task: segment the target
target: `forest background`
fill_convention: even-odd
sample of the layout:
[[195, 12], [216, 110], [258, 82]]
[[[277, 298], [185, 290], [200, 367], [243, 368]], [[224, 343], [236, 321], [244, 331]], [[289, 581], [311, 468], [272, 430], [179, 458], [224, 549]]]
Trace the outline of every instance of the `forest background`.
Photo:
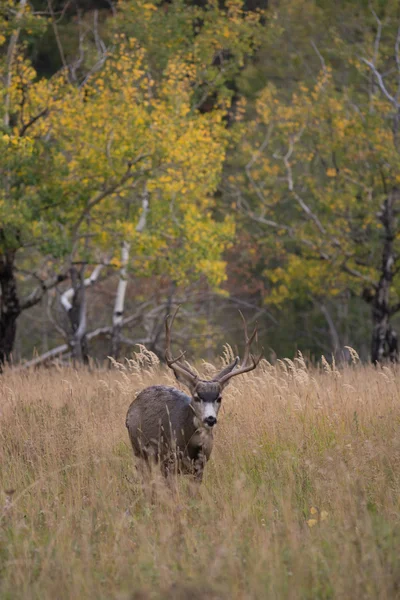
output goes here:
[[397, 330], [400, 307], [399, 248], [400, 162], [400, 6], [398, 1], [260, 0], [213, 2], [122, 0], [0, 0], [0, 363], [26, 361], [31, 365], [51, 359], [100, 360], [131, 355], [140, 343], [162, 357], [164, 316], [178, 303], [183, 304], [175, 331], [177, 343], [188, 350], [188, 356], [212, 359], [227, 340], [233, 345], [241, 339], [239, 308], [250, 322], [258, 321], [260, 342], [268, 359], [293, 355], [299, 350], [311, 358], [322, 354], [345, 360], [350, 345], [367, 361], [398, 360]]

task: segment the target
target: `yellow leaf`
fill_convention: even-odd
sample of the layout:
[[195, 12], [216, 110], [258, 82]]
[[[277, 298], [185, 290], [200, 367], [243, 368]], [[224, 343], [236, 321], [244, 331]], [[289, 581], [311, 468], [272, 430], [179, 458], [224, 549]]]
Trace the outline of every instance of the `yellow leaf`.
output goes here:
[[310, 519], [306, 521], [308, 522], [307, 523], [310, 528], [314, 527], [318, 522], [317, 519]]

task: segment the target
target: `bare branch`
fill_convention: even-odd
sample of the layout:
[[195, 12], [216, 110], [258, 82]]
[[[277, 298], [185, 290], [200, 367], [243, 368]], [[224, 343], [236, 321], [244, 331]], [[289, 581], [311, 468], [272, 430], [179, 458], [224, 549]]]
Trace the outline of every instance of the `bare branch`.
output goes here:
[[324, 59], [322, 55], [318, 49], [314, 41], [311, 41], [311, 44], [318, 57], [320, 61], [323, 72], [326, 74], [326, 64]]
[[65, 70], [71, 75], [73, 76], [73, 74], [69, 68], [65, 56], [64, 51], [61, 40], [59, 34], [57, 23], [53, 9], [52, 2], [51, 0], [47, 0], [48, 4], [49, 12], [51, 16], [51, 21], [54, 34], [61, 61]]
[[104, 57], [107, 51], [107, 49], [105, 45], [100, 36], [98, 28], [98, 16], [99, 12], [97, 8], [95, 11], [94, 9], [93, 22], [93, 32], [96, 46], [98, 53], [100, 57]]
[[121, 176], [119, 180], [113, 184], [109, 185], [106, 189], [98, 192], [86, 205], [74, 226], [72, 237], [75, 238], [80, 227], [91, 210], [105, 198], [119, 190], [129, 179], [133, 177], [135, 173], [131, 171], [133, 166], [134, 166], [144, 159], [151, 155], [147, 153], [141, 153], [133, 160], [128, 163], [125, 173]]
[[273, 228], [286, 231], [292, 234], [293, 233], [293, 229], [291, 227], [266, 218], [264, 216], [260, 215], [255, 215], [252, 211], [249, 215], [252, 219], [253, 220], [260, 223], [261, 224], [266, 225]]
[[271, 123], [268, 128], [265, 138], [262, 143], [245, 167], [245, 171], [248, 178], [251, 184], [260, 200], [264, 205], [265, 201], [265, 197], [260, 188], [254, 179], [252, 175], [251, 170], [254, 164], [255, 164], [259, 157], [268, 145], [273, 131], [273, 124]]
[[36, 115], [30, 119], [27, 123], [23, 124], [19, 132], [19, 136], [23, 137], [27, 130], [37, 121], [41, 118], [48, 115], [48, 109], [47, 107], [41, 111]]
[[296, 230], [291, 226], [265, 218], [264, 214], [256, 215], [250, 208], [245, 200], [241, 197], [240, 203], [245, 209], [247, 215], [254, 221], [258, 223], [278, 230], [285, 231], [288, 233], [289, 237], [297, 241], [319, 255], [321, 259], [328, 260], [331, 258], [328, 254], [319, 248], [311, 241], [305, 238], [298, 236]]
[[397, 102], [400, 96], [400, 26], [399, 26], [396, 38], [395, 47], [395, 56], [396, 64], [398, 72], [398, 87], [396, 95], [396, 100]]
[[113, 17], [115, 17], [117, 13], [115, 5], [112, 1], [113, 0], [107, 0], [108, 5], [109, 4]]
[[[21, 366], [16, 368], [15, 370], [38, 366], [71, 350], [70, 344], [66, 343], [54, 348], [36, 358], [22, 364]], [[143, 310], [147, 308], [150, 304], [150, 300], [140, 304], [140, 308], [133, 314], [127, 317], [122, 320], [122, 327], [133, 323], [136, 321], [141, 321], [143, 317]], [[105, 327], [100, 327], [88, 333], [86, 336], [87, 342], [100, 336], [110, 336], [112, 333], [112, 326], [103, 326]], [[136, 340], [136, 343], [147, 343], [151, 340], [145, 338], [144, 339]], [[120, 340], [124, 343], [130, 343], [126, 337]]]
[[24, 369], [34, 367], [44, 363], [63, 354], [71, 349], [68, 344], [63, 344], [52, 349], [48, 351], [36, 358], [26, 362], [18, 368], [18, 366], [16, 370], [20, 368]]
[[382, 31], [382, 23], [381, 21], [371, 6], [370, 10], [374, 17], [377, 23], [377, 32], [375, 38], [374, 45], [373, 64], [376, 65], [377, 63], [379, 50]]
[[303, 130], [294, 138], [290, 139], [289, 143], [289, 147], [287, 153], [282, 157], [281, 157], [285, 165], [287, 172], [288, 187], [301, 207], [309, 219], [313, 221], [316, 225], [321, 234], [326, 234], [326, 230], [318, 218], [304, 201], [294, 188], [292, 169], [291, 167], [290, 160], [294, 150], [294, 141], [300, 139]]
[[341, 269], [345, 272], [368, 283], [374, 287], [376, 286], [376, 282], [369, 277], [365, 275], [359, 271], [353, 268], [348, 266], [346, 262], [341, 265]]
[[25, 310], [34, 306], [39, 303], [48, 290], [52, 289], [60, 283], [68, 279], [69, 275], [65, 273], [56, 275], [45, 281], [41, 281], [40, 285], [35, 288], [27, 297], [21, 300], [20, 304], [21, 310]]
[[67, 0], [64, 5], [61, 11], [61, 12], [54, 13], [58, 15], [59, 15], [57, 21], [58, 22], [60, 22], [64, 17], [64, 16], [70, 5], [72, 0]]
[[266, 225], [272, 227], [276, 229], [288, 231], [289, 233], [293, 233], [293, 229], [289, 226], [272, 220], [265, 217], [266, 211], [265, 209], [261, 214], [257, 215], [250, 207], [247, 201], [243, 197], [240, 191], [236, 189], [236, 196], [238, 197], [238, 201], [239, 207], [244, 209], [245, 214], [249, 216], [252, 220], [261, 224]]
[[70, 64], [69, 67], [72, 77], [75, 82], [77, 81], [77, 71], [81, 66], [84, 60], [85, 56], [84, 42], [87, 32], [84, 31], [81, 15], [81, 11], [79, 8], [77, 12], [78, 24], [78, 48], [79, 52], [78, 56], [75, 61]]
[[378, 71], [373, 63], [364, 58], [360, 58], [372, 71], [377, 80], [377, 81], [382, 92], [385, 96], [398, 111], [400, 109], [400, 105], [394, 97], [390, 94], [385, 85], [382, 76]]

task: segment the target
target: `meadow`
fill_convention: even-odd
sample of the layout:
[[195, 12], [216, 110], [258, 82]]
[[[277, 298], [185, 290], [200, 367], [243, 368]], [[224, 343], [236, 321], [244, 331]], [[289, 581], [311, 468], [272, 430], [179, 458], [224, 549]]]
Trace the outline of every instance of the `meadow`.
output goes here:
[[[359, 364], [354, 353], [354, 364], [340, 370], [324, 361], [317, 367], [308, 367], [301, 356], [272, 365], [264, 361], [255, 372], [235, 378], [225, 391], [221, 416], [215, 434], [215, 445], [199, 494], [193, 497], [184, 478], [179, 480], [174, 494], [158, 482], [156, 499], [149, 501], [148, 488], [138, 477], [125, 426], [125, 414], [132, 399], [146, 384], [173, 383], [172, 375], [154, 361], [146, 362], [143, 357], [106, 370], [91, 371], [57, 367], [35, 371], [6, 371], [0, 379], [0, 599], [116, 599], [121, 600], [174, 599], [375, 599], [400, 598], [400, 370], [395, 367], [378, 368]], [[212, 374], [213, 365], [198, 365], [203, 374]]]

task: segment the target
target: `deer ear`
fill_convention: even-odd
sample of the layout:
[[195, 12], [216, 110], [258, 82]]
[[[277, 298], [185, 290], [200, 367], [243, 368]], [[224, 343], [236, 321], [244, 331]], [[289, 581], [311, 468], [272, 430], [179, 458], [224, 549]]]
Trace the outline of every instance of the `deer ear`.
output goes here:
[[221, 391], [225, 389], [229, 384], [231, 380], [229, 378], [226, 382], [220, 383]]
[[172, 369], [178, 382], [184, 385], [188, 388], [191, 393], [193, 392], [196, 386], [198, 380], [197, 377], [195, 378], [191, 375], [180, 370], [174, 368], [174, 365], [172, 365]]

